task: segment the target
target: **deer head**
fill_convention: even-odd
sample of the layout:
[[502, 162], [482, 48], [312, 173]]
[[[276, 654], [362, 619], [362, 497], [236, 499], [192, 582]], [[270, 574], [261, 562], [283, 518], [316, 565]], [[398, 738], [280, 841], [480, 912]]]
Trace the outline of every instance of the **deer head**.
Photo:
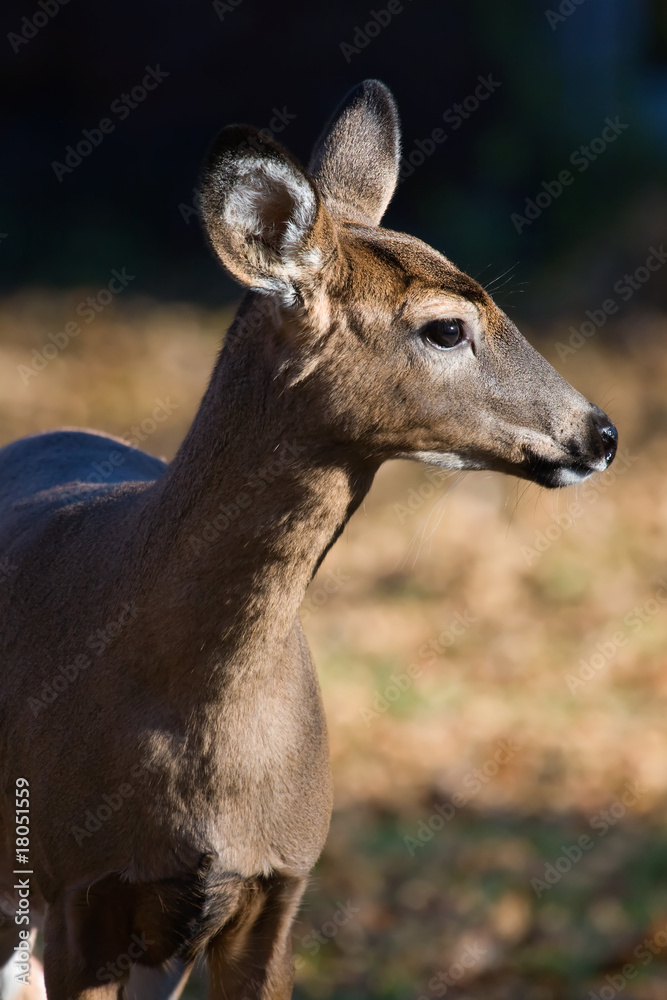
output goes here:
[[450, 469], [496, 469], [551, 487], [575, 483], [608, 466], [616, 453], [617, 431], [605, 414], [573, 389], [525, 339], [484, 288], [437, 251], [416, 238], [381, 228], [379, 223], [396, 187], [399, 163], [399, 125], [392, 96], [380, 82], [367, 80], [349, 93], [318, 140], [307, 172], [279, 145], [249, 126], [231, 126], [222, 130], [209, 155], [202, 184], [203, 219], [212, 246], [227, 270], [250, 291], [231, 334], [228, 351], [252, 352], [253, 364], [262, 364], [289, 399], [304, 431], [325, 446], [376, 464], [390, 458], [413, 458]]

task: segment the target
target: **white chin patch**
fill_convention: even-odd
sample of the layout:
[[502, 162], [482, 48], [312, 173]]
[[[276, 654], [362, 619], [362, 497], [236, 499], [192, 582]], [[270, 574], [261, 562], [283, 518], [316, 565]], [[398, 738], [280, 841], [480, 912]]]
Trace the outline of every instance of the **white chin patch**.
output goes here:
[[562, 486], [568, 486], [583, 482], [591, 476], [594, 470], [590, 470], [585, 472], [566, 468], [558, 470], [557, 477], [557, 485]]
[[426, 464], [434, 465], [447, 470], [455, 470], [478, 469], [482, 466], [458, 454], [449, 452], [428, 451], [404, 452], [398, 456], [400, 458], [414, 460], [422, 462]]

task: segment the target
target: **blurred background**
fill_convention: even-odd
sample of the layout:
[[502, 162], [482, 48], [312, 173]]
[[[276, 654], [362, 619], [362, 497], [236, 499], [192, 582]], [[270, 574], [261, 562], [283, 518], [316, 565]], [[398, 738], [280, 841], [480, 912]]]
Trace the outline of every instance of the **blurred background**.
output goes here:
[[[267, 128], [304, 161], [325, 120], [348, 88], [365, 77], [380, 77], [397, 95], [404, 135], [401, 183], [384, 222], [429, 242], [481, 281], [564, 375], [610, 414], [620, 428], [620, 453], [612, 469], [581, 487], [551, 493], [481, 472], [453, 478], [403, 462], [388, 465], [312, 584], [302, 616], [322, 676], [337, 797], [331, 833], [294, 930], [298, 998], [557, 1000], [667, 997], [667, 663], [667, 355], [667, 4], [662, 0], [537, 0], [310, 4], [253, 0], [93, 2], [11, 1], [2, 5], [3, 181], [0, 199], [0, 442], [60, 425], [91, 426], [127, 437], [158, 456], [172, 457], [193, 417], [239, 293], [208, 253], [198, 222], [196, 186], [201, 157], [220, 126], [238, 120]], [[191, 998], [204, 996], [201, 975], [187, 989]]]

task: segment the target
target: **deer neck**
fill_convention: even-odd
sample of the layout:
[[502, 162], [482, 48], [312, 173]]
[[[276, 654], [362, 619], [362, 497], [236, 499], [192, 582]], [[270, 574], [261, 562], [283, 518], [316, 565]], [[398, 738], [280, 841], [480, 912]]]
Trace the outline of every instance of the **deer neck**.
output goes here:
[[[289, 388], [268, 362], [261, 336], [241, 349], [224, 347], [192, 427], [165, 476], [158, 482], [151, 502], [150, 535], [156, 539], [163, 600], [172, 605], [173, 621], [163, 621], [162, 639], [169, 644], [181, 645], [184, 629], [191, 644], [221, 652], [223, 661], [264, 662], [270, 651], [280, 649], [291, 630], [308, 584], [322, 559], [370, 487], [376, 469], [323, 442], [312, 432], [314, 415], [302, 384]], [[172, 594], [179, 594], [179, 607], [173, 608]], [[233, 327], [228, 337], [233, 345]]]

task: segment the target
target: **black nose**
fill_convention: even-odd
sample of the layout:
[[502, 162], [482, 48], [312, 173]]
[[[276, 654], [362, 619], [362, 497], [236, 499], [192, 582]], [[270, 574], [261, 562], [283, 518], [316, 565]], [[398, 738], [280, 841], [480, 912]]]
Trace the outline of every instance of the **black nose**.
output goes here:
[[613, 460], [616, 454], [618, 441], [618, 433], [616, 428], [603, 413], [600, 417], [594, 417], [594, 423], [598, 434], [601, 439], [604, 450], [604, 456], [608, 467]]

